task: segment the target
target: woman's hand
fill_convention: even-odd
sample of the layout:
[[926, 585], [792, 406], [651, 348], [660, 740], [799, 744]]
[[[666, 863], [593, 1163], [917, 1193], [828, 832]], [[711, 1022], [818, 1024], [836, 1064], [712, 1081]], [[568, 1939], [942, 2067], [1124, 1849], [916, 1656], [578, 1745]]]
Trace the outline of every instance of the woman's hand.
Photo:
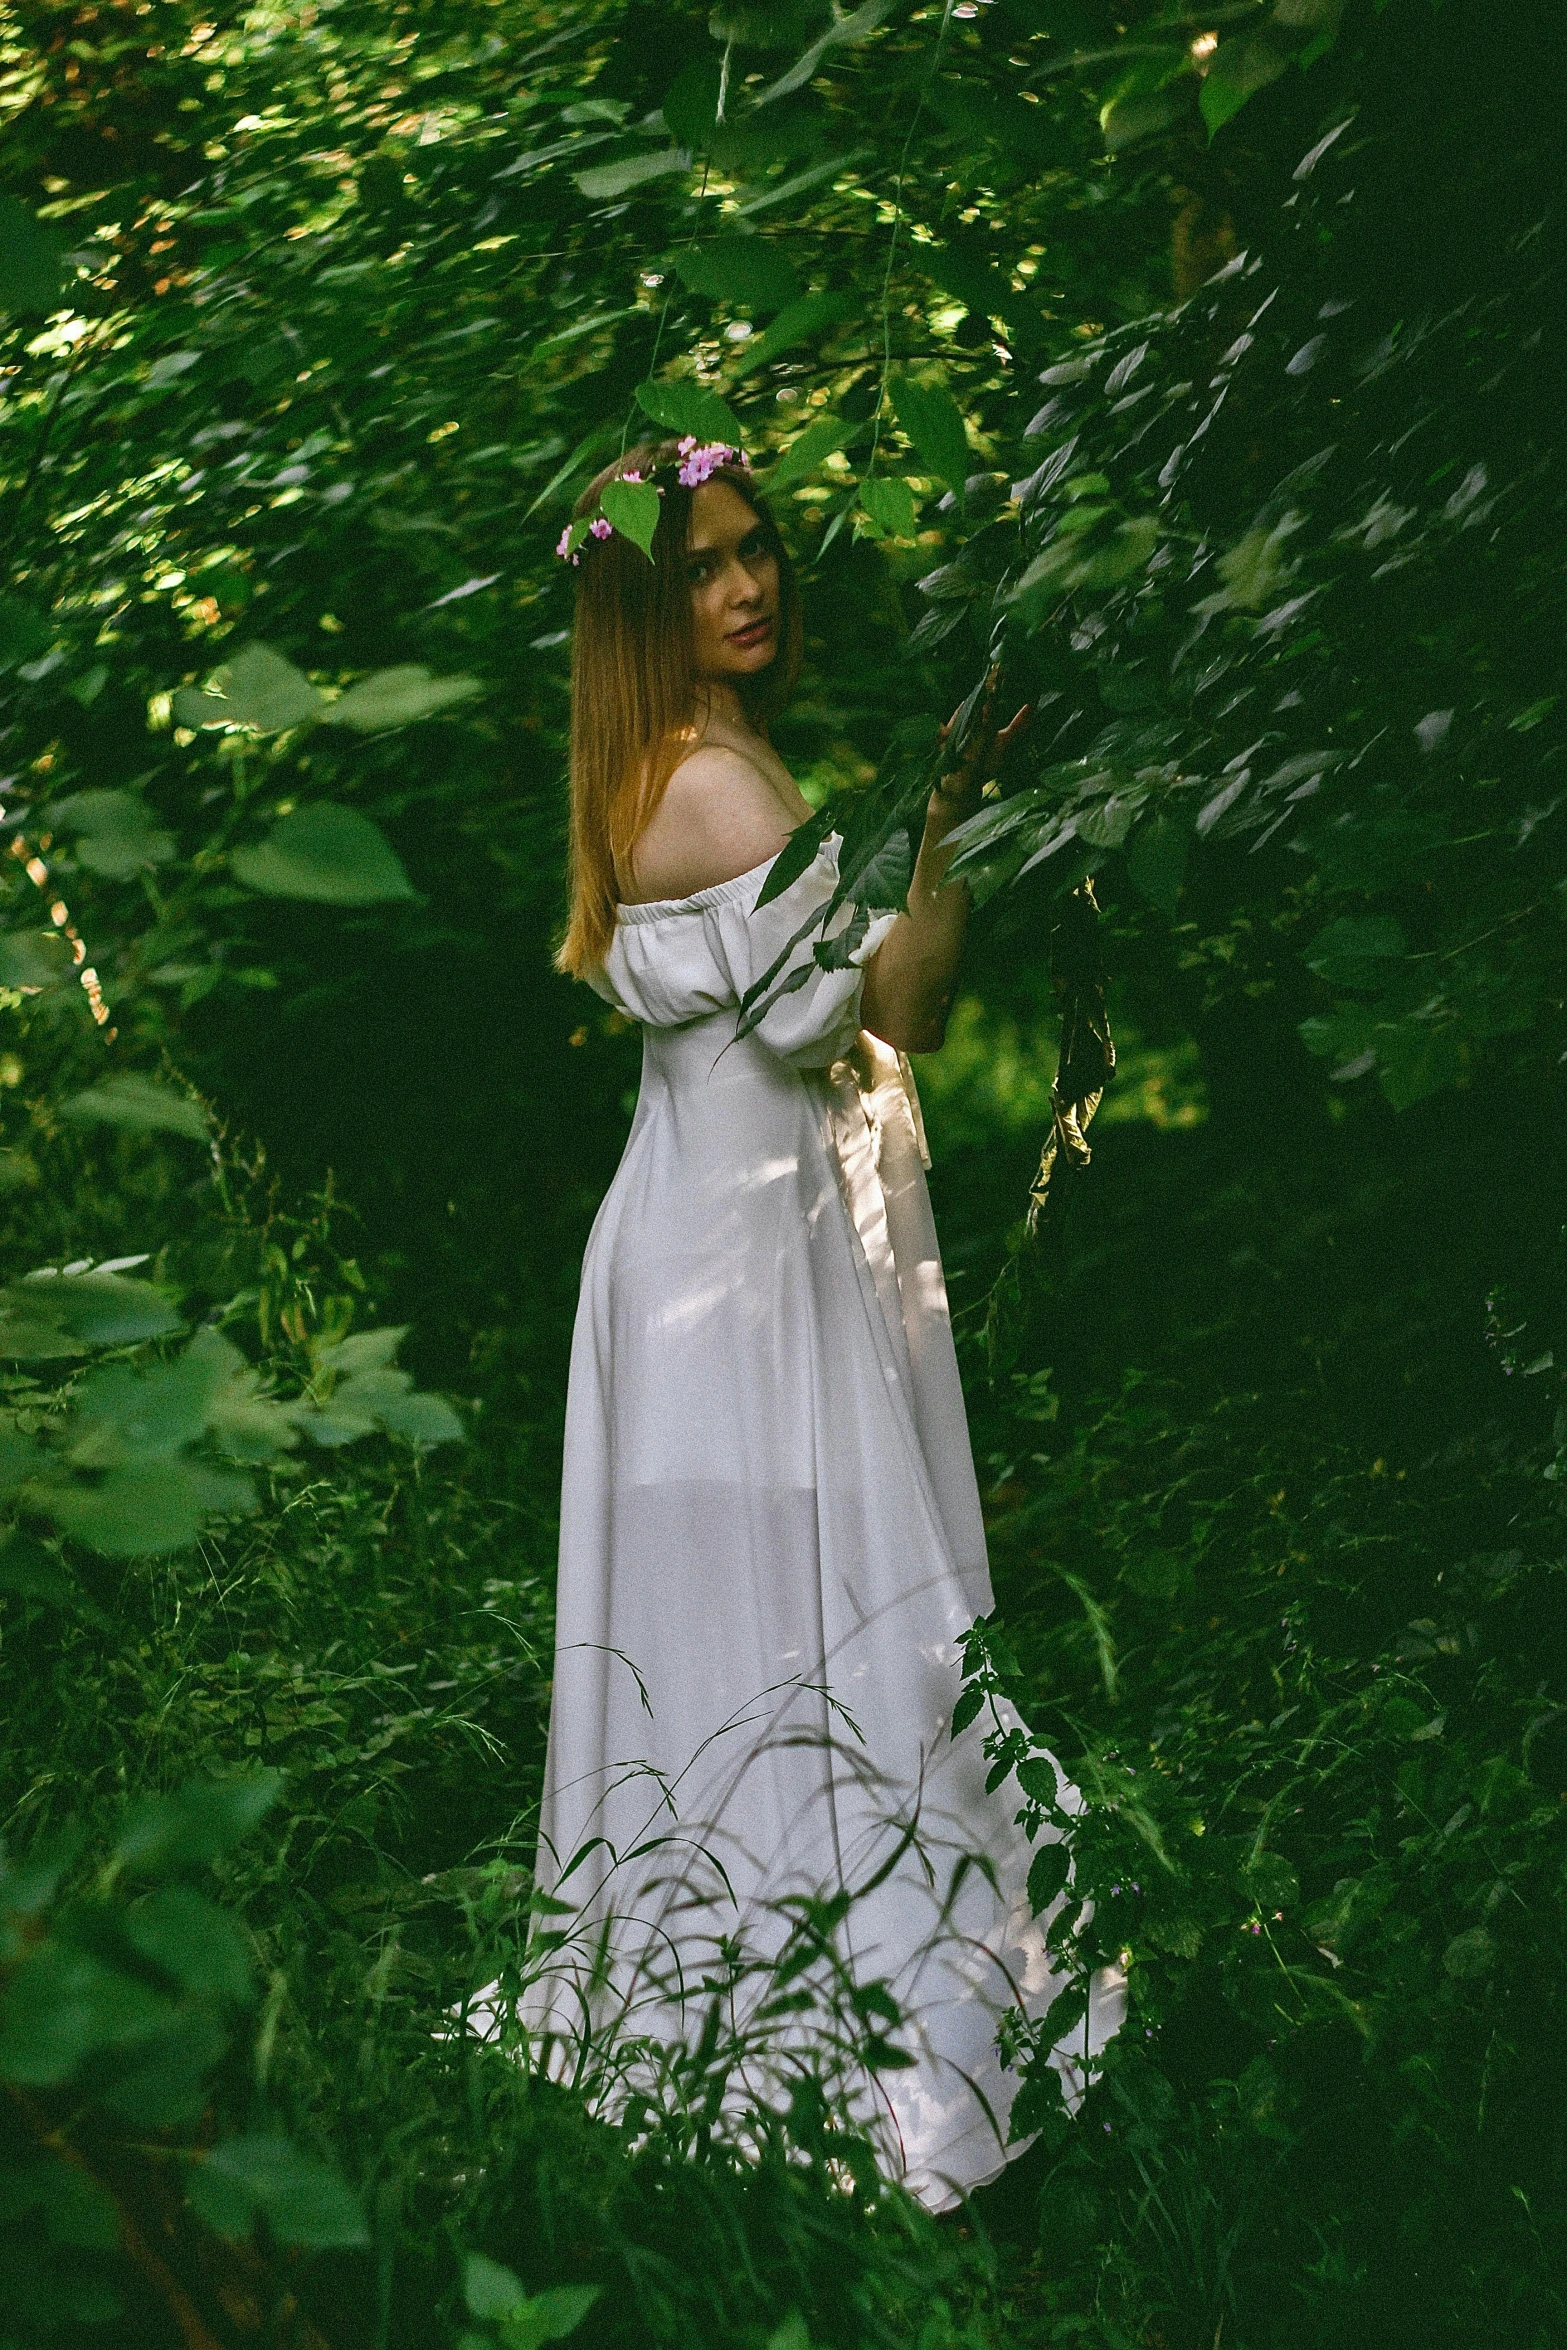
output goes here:
[[[984, 783], [992, 777], [1014, 743], [1025, 733], [1033, 713], [1028, 705], [1022, 705], [1004, 728], [998, 728], [994, 702], [1002, 678], [999, 666], [993, 665], [987, 675], [978, 723], [956, 766], [940, 776], [932, 794], [931, 813], [952, 822], [954, 811], [974, 803]], [[941, 729], [941, 741], [944, 746], [960, 713], [955, 711]]]
[[[993, 706], [1001, 675], [994, 666], [987, 676], [978, 724], [958, 763], [939, 780], [929, 799], [923, 838], [904, 912], [868, 966], [862, 1002], [863, 1025], [900, 1051], [921, 1052], [939, 1050], [954, 989], [969, 908], [969, 891], [961, 884], [942, 886], [956, 850], [947, 836], [978, 803], [981, 787], [1026, 727], [1032, 712], [1024, 705], [1005, 728], [998, 729]], [[941, 730], [944, 744], [957, 717]]]

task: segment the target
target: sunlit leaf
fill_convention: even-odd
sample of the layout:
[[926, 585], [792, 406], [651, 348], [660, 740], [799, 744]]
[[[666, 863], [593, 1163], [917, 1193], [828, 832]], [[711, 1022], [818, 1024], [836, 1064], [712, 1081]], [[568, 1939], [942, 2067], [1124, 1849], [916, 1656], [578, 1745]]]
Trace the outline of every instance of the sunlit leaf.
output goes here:
[[658, 382], [649, 380], [637, 385], [636, 398], [643, 411], [668, 433], [679, 436], [691, 435], [703, 442], [721, 441], [732, 446], [740, 445], [743, 433], [738, 419], [718, 394], [692, 381]]
[[810, 80], [831, 48], [864, 40], [892, 13], [897, 0], [864, 0], [860, 8], [836, 16], [792, 67], [759, 94], [754, 102], [758, 106], [767, 105], [801, 87]]
[[838, 292], [810, 293], [789, 304], [760, 336], [751, 337], [742, 347], [735, 370], [737, 379], [767, 365], [784, 352], [815, 339], [855, 315], [853, 298]]
[[663, 502], [654, 483], [613, 480], [605, 485], [600, 497], [600, 506], [606, 520], [650, 558]]
[[512, 2270], [482, 2254], [468, 2253], [463, 2262], [463, 2289], [465, 2305], [470, 2315], [484, 2321], [496, 2321], [523, 2307], [529, 2298], [525, 2286]]
[[363, 733], [380, 732], [421, 721], [484, 691], [479, 679], [461, 675], [437, 677], [422, 665], [411, 664], [385, 669], [361, 680], [320, 712], [322, 723], [346, 726]]
[[174, 1308], [149, 1282], [130, 1280], [121, 1274], [87, 1272], [75, 1275], [31, 1276], [0, 1289], [0, 1354], [25, 1355], [36, 1351], [21, 1344], [22, 1331], [54, 1330], [63, 1334], [68, 1343], [36, 1352], [79, 1353], [84, 1346], [126, 1344], [167, 1334], [179, 1326]]
[[251, 644], [216, 672], [205, 691], [184, 687], [173, 695], [172, 712], [177, 724], [197, 729], [213, 726], [237, 727], [264, 734], [288, 730], [315, 720], [325, 708], [324, 699], [296, 666], [265, 644]]
[[888, 384], [897, 421], [927, 467], [961, 496], [971, 465], [962, 413], [947, 387], [938, 380], [920, 380], [905, 374], [893, 376]]
[[583, 194], [594, 201], [612, 201], [653, 180], [690, 170], [692, 159], [687, 149], [674, 148], [624, 157], [609, 163], [591, 167], [575, 175], [576, 185]]
[[858, 503], [880, 531], [895, 538], [913, 538], [918, 527], [918, 503], [909, 482], [900, 476], [876, 476], [860, 484]]
[[77, 857], [88, 870], [111, 881], [128, 881], [154, 865], [167, 865], [174, 852], [174, 834], [164, 831], [146, 803], [132, 792], [73, 792], [68, 799], [57, 799], [49, 816], [59, 832], [75, 832]]
[[769, 496], [806, 478], [820, 467], [828, 456], [851, 445], [869, 429], [864, 423], [855, 423], [836, 416], [826, 415], [816, 419], [800, 432], [776, 460], [764, 478], [763, 486]]

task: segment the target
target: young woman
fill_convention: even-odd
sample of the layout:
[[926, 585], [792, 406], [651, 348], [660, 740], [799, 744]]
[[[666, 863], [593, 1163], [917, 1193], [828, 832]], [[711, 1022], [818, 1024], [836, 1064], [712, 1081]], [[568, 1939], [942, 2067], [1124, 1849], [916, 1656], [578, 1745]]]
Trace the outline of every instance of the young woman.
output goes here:
[[[836, 839], [770, 904], [756, 903], [771, 863], [810, 811], [766, 733], [799, 668], [800, 606], [787, 552], [737, 450], [668, 443], [636, 448], [588, 488], [562, 549], [578, 559], [572, 726], [572, 909], [559, 962], [643, 1026], [643, 1078], [631, 1135], [586, 1251], [567, 1405], [555, 1674], [539, 1878], [562, 1941], [522, 2005], [529, 2026], [561, 2043], [608, 2031], [692, 2043], [717, 1994], [743, 2032], [804, 1898], [849, 1896], [839, 1944], [856, 1980], [884, 1982], [898, 2008], [895, 2066], [863, 2077], [856, 2099], [893, 2172], [936, 2209], [1001, 2169], [1014, 2081], [995, 2053], [1003, 2013], [1041, 2014], [1059, 1988], [1023, 1892], [1030, 1857], [1013, 1785], [987, 1796], [981, 1724], [951, 1739], [961, 1634], [993, 1599], [907, 1054], [940, 1045], [965, 928], [967, 891], [943, 885], [952, 831], [1011, 733], [988, 736], [933, 792], [905, 911], [876, 919], [844, 968], [825, 969], [800, 945], [755, 1030], [737, 1040], [737, 1006], [835, 886]], [[1120, 1982], [1105, 1977], [1057, 2061], [1070, 2096], [1119, 2014]], [[659, 492], [651, 558], [595, 514], [616, 475]], [[751, 2090], [767, 2097], [812, 2033], [808, 2018], [775, 2033], [779, 2070], [769, 2078], [764, 2031]]]

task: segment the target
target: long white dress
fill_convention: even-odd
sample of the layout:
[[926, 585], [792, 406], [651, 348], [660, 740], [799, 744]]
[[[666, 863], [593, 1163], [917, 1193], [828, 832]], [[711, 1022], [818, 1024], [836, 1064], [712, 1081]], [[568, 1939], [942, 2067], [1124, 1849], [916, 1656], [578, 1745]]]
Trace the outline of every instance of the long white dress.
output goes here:
[[[1030, 1858], [1013, 1781], [987, 1795], [982, 1722], [950, 1738], [961, 1634], [992, 1602], [980, 1511], [913, 1093], [897, 1056], [859, 1030], [863, 970], [894, 918], [875, 920], [849, 969], [824, 971], [803, 945], [789, 968], [809, 971], [737, 1042], [737, 1003], [835, 884], [837, 841], [768, 907], [756, 907], [766, 867], [679, 900], [621, 906], [599, 991], [644, 1027], [642, 1087], [625, 1152], [586, 1249], [570, 1372], [562, 1497], [557, 1644], [538, 1876], [560, 1944], [520, 2005], [528, 2029], [565, 2046], [606, 2030], [691, 2043], [722, 1985], [726, 2016], [741, 2026], [772, 1987], [764, 1975], [808, 1898], [851, 1894], [837, 1937], [853, 1978], [891, 1991], [904, 2067], [865, 2077], [858, 2109], [886, 2168], [936, 2209], [1000, 2171], [1016, 2077], [996, 2056], [997, 2022], [1008, 2007], [1039, 2016], [1061, 1987], [1022, 1892]], [[1124, 1987], [1109, 1969], [1055, 2059], [1069, 2103], [1123, 2010]], [[798, 2055], [813, 2025], [798, 2015], [768, 2028]]]

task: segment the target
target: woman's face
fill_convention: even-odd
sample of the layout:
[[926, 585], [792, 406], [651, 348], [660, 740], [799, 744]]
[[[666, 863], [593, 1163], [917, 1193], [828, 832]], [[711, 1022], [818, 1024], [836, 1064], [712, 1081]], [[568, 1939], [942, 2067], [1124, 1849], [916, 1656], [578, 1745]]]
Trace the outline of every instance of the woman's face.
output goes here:
[[739, 680], [765, 669], [776, 656], [779, 606], [779, 566], [757, 514], [730, 483], [715, 480], [703, 483], [693, 492], [687, 561], [692, 600], [694, 672], [699, 680]]

